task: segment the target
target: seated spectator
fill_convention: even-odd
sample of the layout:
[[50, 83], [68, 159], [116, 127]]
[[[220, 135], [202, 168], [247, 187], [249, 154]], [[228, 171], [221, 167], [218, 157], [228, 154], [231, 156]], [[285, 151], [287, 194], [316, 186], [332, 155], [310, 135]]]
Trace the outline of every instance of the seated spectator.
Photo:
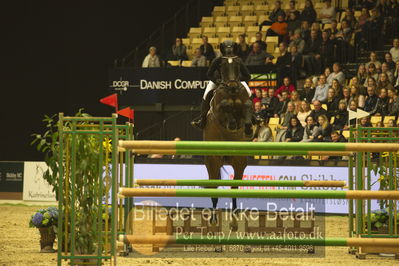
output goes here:
[[355, 29], [355, 43], [357, 43], [357, 49], [358, 47], [361, 51], [362, 52], [366, 49], [367, 43], [366, 29], [365, 28], [368, 21], [370, 17], [369, 11], [365, 8], [362, 8], [361, 13], [361, 14], [358, 18], [358, 23]]
[[392, 89], [393, 89], [393, 87], [388, 78], [387, 74], [385, 73], [381, 73], [379, 76], [379, 81], [377, 83], [377, 90], [380, 91], [382, 90], [380, 89], [387, 89], [385, 90]]
[[311, 33], [310, 27], [311, 23], [309, 23], [309, 22], [305, 20], [306, 21], [302, 21], [301, 26], [301, 38], [305, 40], [305, 41], [309, 39], [310, 39], [310, 31]]
[[342, 99], [343, 95], [342, 88], [343, 88], [337, 79], [333, 79], [332, 82], [331, 88], [335, 90], [335, 93], [338, 98]]
[[300, 104], [299, 112], [297, 112], [297, 115], [298, 119], [302, 125], [303, 126], [305, 127], [306, 125], [306, 118], [309, 117], [309, 116], [311, 112], [310, 105], [309, 103], [305, 101], [301, 101], [301, 106]]
[[362, 117], [364, 118], [360, 118], [359, 121], [361, 123], [359, 123], [361, 127], [372, 127], [372, 125], [370, 121], [370, 118], [368, 117]]
[[350, 101], [354, 100], [357, 104], [358, 107], [363, 109], [365, 104], [365, 96], [361, 94], [358, 88], [359, 87], [353, 86], [350, 89]]
[[[268, 94], [269, 95], [265, 98], [262, 98], [262, 104], [265, 105], [266, 109], [265, 107], [266, 116], [269, 117], [275, 117], [275, 113], [276, 115], [278, 113], [277, 109], [279, 105], [280, 101], [278, 98], [274, 96], [274, 92], [275, 92], [274, 88], [269, 88], [267, 92]], [[287, 99], [287, 94], [285, 94], [286, 96]]]
[[325, 2], [325, 6], [320, 10], [319, 14], [319, 18], [320, 18], [322, 23], [324, 24], [328, 24], [332, 22], [330, 21], [336, 17], [336, 12], [335, 7], [331, 4], [331, 0], [326, 0]]
[[263, 41], [263, 36], [261, 32], [257, 32], [255, 35], [256, 40], [255, 41], [250, 47], [250, 50], [253, 50], [253, 47], [255, 43], [258, 43], [261, 50], [266, 51], [267, 46], [266, 42]]
[[[352, 77], [352, 79], [350, 79], [349, 84], [350, 89], [353, 86], [357, 87], [360, 93], [360, 94], [365, 95], [367, 94], [366, 88], [363, 85], [363, 83], [360, 83], [358, 78], [359, 77], [356, 76]], [[334, 86], [334, 82], [333, 80], [333, 84]]]
[[262, 109], [262, 106], [260, 101], [254, 103], [254, 115], [257, 120], [262, 119], [266, 118], [265, 117], [265, 113]]
[[304, 65], [306, 73], [309, 75], [320, 73], [320, 53], [321, 39], [318, 38], [318, 35], [316, 30], [312, 30], [311, 33], [311, 38], [307, 40], [306, 40], [303, 58], [304, 60]]
[[358, 22], [355, 17], [353, 9], [349, 8], [348, 8], [345, 13], [345, 15], [343, 19], [342, 20], [347, 22], [349, 27], [353, 30], [357, 27]]
[[338, 111], [333, 115], [334, 119], [333, 126], [332, 124], [334, 130], [339, 130], [348, 129], [348, 115], [347, 104], [345, 100], [340, 100], [339, 103], [338, 107]]
[[280, 99], [282, 98], [281, 94], [283, 91], [287, 91], [289, 95], [294, 91], [295, 91], [295, 87], [291, 82], [289, 77], [285, 77], [283, 80], [283, 83], [275, 93], [274, 97], [275, 96], [278, 97]]
[[253, 103], [260, 102], [261, 102], [262, 98], [262, 89], [258, 88], [255, 88], [255, 94], [252, 95], [253, 99], [252, 97]]
[[144, 59], [142, 65], [143, 68], [150, 68], [161, 67], [161, 61], [159, 57], [156, 53], [157, 53], [157, 51], [156, 47], [152, 46], [149, 49], [149, 53]]
[[383, 27], [384, 24], [384, 20], [377, 9], [372, 9], [371, 11], [371, 15], [370, 17], [364, 26], [363, 31], [364, 31], [364, 35], [366, 38], [366, 42], [369, 50], [379, 50], [380, 46], [381, 34]]
[[300, 16], [302, 21], [306, 21], [310, 24], [311, 24], [316, 21], [317, 14], [313, 6], [313, 4], [311, 0], [306, 0], [305, 2], [305, 6], [303, 10], [302, 11], [301, 16]]
[[287, 15], [287, 23], [288, 25], [287, 27], [287, 31], [290, 35], [291, 34], [296, 30], [300, 30], [302, 21], [300, 20], [299, 15], [298, 13], [298, 15], [294, 12], [293, 12]]
[[288, 30], [288, 25], [286, 21], [285, 20], [285, 15], [278, 15], [277, 21], [273, 23], [267, 31], [266, 36], [278, 36], [279, 43], [284, 41], [285, 37], [287, 36]]
[[315, 87], [311, 79], [309, 78], [308, 77], [305, 81], [303, 88], [299, 91], [300, 97], [301, 100], [306, 101], [309, 103], [311, 102], [314, 96], [315, 92]]
[[376, 107], [378, 99], [377, 95], [376, 97], [376, 92], [374, 87], [367, 87], [367, 95], [365, 100], [364, 111], [371, 113]]
[[300, 142], [303, 138], [304, 133], [304, 129], [300, 122], [296, 116], [292, 117], [291, 117], [290, 121], [286, 134], [285, 142]]
[[330, 118], [334, 116], [337, 111], [338, 113], [338, 109], [340, 98], [336, 95], [336, 91], [332, 88], [331, 87], [328, 91], [327, 104], [327, 117], [329, 117]]
[[237, 55], [241, 58], [244, 63], [246, 59], [251, 50], [249, 45], [246, 42], [246, 35], [244, 34], [240, 34], [242, 35], [239, 35], [238, 49], [238, 53]]
[[381, 68], [381, 64], [380, 61], [378, 61], [376, 52], [371, 52], [370, 55], [370, 61], [365, 64], [365, 67], [368, 68], [370, 64], [374, 64], [375, 68], [376, 66], [376, 70], [377, 70]]
[[375, 79], [371, 77], [367, 80], [367, 85], [368, 87], [372, 87], [375, 88], [376, 92], [376, 94], [379, 94], [379, 90], [377, 90], [377, 83]]
[[367, 76], [365, 81], [364, 86], [369, 86], [369, 79], [374, 79], [374, 81], [378, 80], [379, 76], [379, 75], [375, 66], [374, 63], [370, 63], [368, 66]]
[[[283, 91], [281, 94], [282, 97], [275, 108], [274, 118], [275, 117], [281, 117], [285, 112], [286, 114], [287, 107], [290, 100], [288, 96], [288, 92], [287, 91]], [[295, 108], [294, 109], [295, 111]]]
[[[349, 104], [349, 106], [348, 110], [350, 111], [357, 112], [358, 106], [356, 101], [355, 100], [351, 100]], [[349, 126], [353, 127], [356, 126], [356, 119], [354, 118], [349, 120]]]
[[272, 131], [268, 124], [266, 119], [261, 119], [259, 120], [258, 121], [258, 125], [257, 130], [255, 133], [256, 138], [253, 139], [253, 142], [273, 142], [273, 138]]
[[293, 36], [291, 37], [291, 41], [289, 45], [291, 47], [293, 45], [295, 45], [299, 54], [302, 54], [304, 51], [305, 45], [305, 41], [306, 40], [302, 39], [300, 30], [298, 28], [296, 31], [295, 29]]
[[271, 13], [269, 15], [270, 24], [264, 24], [266, 25], [270, 25], [278, 20], [278, 16], [280, 15], [284, 15], [285, 17], [285, 12], [282, 10], [281, 5], [281, 1], [275, 1], [275, 6]]
[[341, 27], [339, 31], [335, 34], [335, 38], [340, 39], [348, 43], [351, 41], [352, 35], [352, 29], [346, 20], [342, 20], [341, 25]]
[[317, 32], [317, 38], [319, 38], [320, 40], [321, 36], [321, 26], [319, 22], [315, 22], [311, 24], [311, 31], [314, 30]]
[[186, 51], [186, 46], [183, 44], [182, 39], [183, 38], [176, 38], [175, 43], [172, 47], [172, 51], [171, 60], [188, 60], [188, 57]]
[[264, 51], [260, 49], [260, 47], [259, 43], [255, 43], [253, 44], [253, 48], [252, 50], [247, 57], [246, 62], [245, 60], [245, 65], [264, 65], [266, 61], [267, 62], [272, 62], [272, 58], [274, 58], [269, 54], [268, 54]]
[[324, 74], [326, 78], [329, 77], [329, 76], [332, 72], [330, 67], [326, 67], [324, 70]]
[[342, 99], [346, 101], [345, 102], [347, 103], [348, 106], [350, 102], [350, 89], [346, 87], [344, 87], [342, 91]]
[[388, 115], [388, 107], [389, 99], [387, 95], [387, 90], [385, 89], [381, 89], [380, 92], [376, 106], [376, 108], [372, 111], [370, 113], [371, 115], [384, 116]]
[[387, 126], [388, 128], [397, 127], [395, 120], [391, 119], [389, 119], [387, 123]]
[[381, 75], [382, 73], [386, 74], [387, 77], [389, 82], [392, 82], [394, 78], [393, 74], [392, 73], [389, 69], [389, 65], [385, 62], [384, 61], [381, 65], [381, 71], [379, 79], [380, 78], [381, 80]]
[[202, 36], [202, 40], [203, 44], [200, 46], [201, 54], [205, 56], [208, 61], [210, 62], [216, 57], [215, 54], [214, 50], [211, 44], [208, 43], [208, 37], [206, 36]]
[[[330, 140], [329, 138], [328, 142], [335, 142], [333, 143], [340, 142], [347, 142], [347, 141], [339, 131], [332, 131], [330, 135]], [[342, 156], [323, 156], [322, 155], [321, 160], [342, 160]]]
[[284, 142], [286, 137], [286, 132], [290, 124], [291, 119], [292, 117], [296, 117], [295, 108], [294, 104], [290, 102], [287, 103], [287, 108], [285, 113], [281, 114], [280, 119], [280, 123], [277, 128], [277, 132], [276, 139], [277, 142]]
[[192, 60], [191, 65], [193, 67], [206, 67], [207, 65], [207, 61], [205, 57], [205, 56], [202, 55], [201, 50], [202, 49], [196, 48], [194, 52], [194, 56]]
[[287, 76], [291, 76], [291, 72], [290, 71], [292, 67], [291, 65], [292, 63], [292, 59], [291, 54], [287, 51], [287, 47], [286, 43], [282, 42], [279, 45], [279, 49], [280, 55], [277, 59], [276, 63], [277, 81], [277, 85], [280, 86], [283, 82], [283, 78]]
[[360, 64], [357, 71], [357, 77], [360, 84], [365, 84], [367, 77], [367, 72], [366, 68], [364, 64]]
[[313, 117], [315, 121], [318, 121], [319, 116], [323, 115], [325, 116], [327, 115], [327, 111], [323, 108], [321, 102], [317, 100], [316, 99], [313, 103], [314, 108], [309, 115]]
[[399, 100], [398, 93], [396, 89], [392, 89], [388, 90], [388, 95], [389, 99], [388, 106], [388, 115], [391, 116], [398, 116], [399, 114]]
[[387, 52], [386, 54], [385, 52], [384, 59], [384, 64], [385, 62], [388, 66], [389, 71], [394, 71], [396, 66], [395, 67], [395, 62], [393, 60], [391, 53]]
[[300, 16], [300, 12], [296, 9], [296, 1], [293, 0], [289, 1], [289, 9], [285, 11], [286, 17], [289, 17], [290, 14], [294, 13], [297, 18], [301, 17]]
[[293, 45], [290, 45], [291, 65], [291, 67], [289, 71], [291, 74], [291, 80], [293, 84], [296, 84], [298, 79], [303, 76], [305, 75], [305, 74], [302, 69], [303, 69], [303, 61], [302, 56], [299, 52], [298, 54], [297, 46], [295, 44], [291, 44]]
[[344, 86], [346, 81], [344, 73], [341, 71], [341, 67], [339, 63], [337, 62], [333, 64], [333, 71], [327, 78], [327, 82], [331, 87], [333, 79], [337, 79], [342, 86]]
[[321, 133], [321, 129], [317, 124], [312, 116], [308, 116], [307, 118], [306, 116], [306, 125], [304, 128], [304, 133], [303, 138], [301, 142], [310, 142], [317, 141], [318, 139], [318, 137]]
[[318, 82], [318, 86], [316, 88], [314, 98], [313, 96], [312, 102], [316, 101], [316, 100], [322, 103], [326, 103], [329, 86], [326, 82], [326, 78], [325, 75], [320, 75]]
[[393, 47], [389, 50], [391, 51], [389, 51], [392, 56], [393, 61], [395, 62], [399, 61], [399, 38], [395, 38], [393, 41]]
[[332, 19], [331, 22], [331, 26], [328, 30], [330, 33], [330, 37], [331, 39], [335, 39], [335, 36], [338, 32], [338, 23], [336, 19]]
[[323, 68], [328, 66], [331, 65], [334, 59], [334, 45], [330, 38], [329, 32], [326, 30], [322, 32], [321, 44], [320, 49], [320, 55], [321, 67], [323, 67]]
[[301, 100], [299, 98], [299, 93], [297, 91], [293, 91], [291, 94], [291, 101], [295, 106], [295, 112], [298, 113], [301, 107]]
[[318, 118], [318, 124], [321, 130], [321, 134], [317, 137], [317, 141], [320, 142], [327, 142], [331, 140], [331, 139], [330, 135], [332, 131], [332, 127], [326, 115], [320, 115]]

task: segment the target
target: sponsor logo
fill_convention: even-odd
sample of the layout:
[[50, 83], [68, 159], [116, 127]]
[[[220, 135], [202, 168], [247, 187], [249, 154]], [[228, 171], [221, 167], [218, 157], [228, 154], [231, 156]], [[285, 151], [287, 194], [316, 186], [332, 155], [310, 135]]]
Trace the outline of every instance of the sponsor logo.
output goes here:
[[140, 80], [140, 89], [143, 90], [151, 90], [176, 89], [180, 90], [181, 89], [185, 90], [186, 89], [205, 89], [209, 81], [189, 80], [191, 81], [185, 80], [177, 79], [174, 81], [154, 81]]

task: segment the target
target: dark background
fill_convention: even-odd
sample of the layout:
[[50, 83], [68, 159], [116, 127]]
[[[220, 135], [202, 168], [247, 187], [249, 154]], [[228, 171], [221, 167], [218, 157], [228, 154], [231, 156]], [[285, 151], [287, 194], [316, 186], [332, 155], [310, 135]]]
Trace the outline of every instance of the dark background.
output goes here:
[[45, 114], [49, 115], [63, 112], [67, 115], [74, 115], [81, 106], [89, 113], [95, 116], [109, 116], [113, 108], [99, 104], [98, 99], [108, 95], [107, 84], [107, 72], [116, 58], [120, 58], [125, 55], [167, 19], [171, 17], [186, 1], [182, 0], [154, 1], [50, 1], [33, 0], [29, 1], [8, 1], [1, 9], [2, 28], [1, 32], [2, 54], [2, 77], [0, 113], [1, 136], [0, 161], [22, 160], [43, 160], [42, 155], [29, 145], [32, 139], [31, 134], [43, 132], [41, 120]]

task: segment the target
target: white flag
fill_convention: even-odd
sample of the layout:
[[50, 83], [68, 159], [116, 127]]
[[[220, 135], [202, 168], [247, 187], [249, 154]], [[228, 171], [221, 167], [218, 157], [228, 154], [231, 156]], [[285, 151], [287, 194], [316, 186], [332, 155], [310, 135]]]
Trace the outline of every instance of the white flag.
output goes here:
[[358, 108], [357, 111], [357, 118], [361, 118], [366, 117], [370, 115], [371, 114]]

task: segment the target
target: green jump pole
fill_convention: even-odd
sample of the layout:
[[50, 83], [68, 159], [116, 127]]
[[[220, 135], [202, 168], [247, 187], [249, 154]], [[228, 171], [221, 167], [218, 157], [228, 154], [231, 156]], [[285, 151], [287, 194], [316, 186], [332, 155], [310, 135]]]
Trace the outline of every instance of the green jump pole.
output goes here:
[[162, 235], [120, 235], [118, 240], [130, 244], [157, 244], [161, 245], [174, 244], [209, 244], [232, 245], [302, 245], [325, 246], [357, 246], [390, 247], [399, 247], [399, 239], [385, 238], [374, 239], [370, 238], [308, 238], [304, 239], [294, 238], [277, 238], [257, 237], [251, 238], [247, 237], [239, 238], [236, 237], [218, 236], [209, 237], [205, 236], [182, 236], [178, 235], [174, 236]]
[[297, 181], [275, 180], [183, 180], [161, 179], [144, 179], [140, 180], [136, 180], [134, 184], [145, 186], [198, 186], [207, 187], [230, 186], [263, 186], [267, 187], [271, 186], [292, 187], [344, 187], [347, 183], [344, 181]]
[[122, 196], [127, 197], [139, 196], [144, 197], [215, 197], [230, 198], [306, 198], [329, 199], [386, 199], [399, 200], [399, 191], [364, 191], [360, 190], [344, 191], [318, 191], [320, 190], [308, 191], [282, 190], [248, 190], [226, 189], [171, 189], [149, 188], [120, 188], [118, 193]]
[[166, 149], [179, 151], [180, 150], [268, 150], [313, 151], [359, 151], [366, 152], [399, 151], [399, 144], [395, 143], [318, 143], [296, 142], [248, 142], [226, 141], [124, 141], [119, 141], [119, 146], [128, 149]]

